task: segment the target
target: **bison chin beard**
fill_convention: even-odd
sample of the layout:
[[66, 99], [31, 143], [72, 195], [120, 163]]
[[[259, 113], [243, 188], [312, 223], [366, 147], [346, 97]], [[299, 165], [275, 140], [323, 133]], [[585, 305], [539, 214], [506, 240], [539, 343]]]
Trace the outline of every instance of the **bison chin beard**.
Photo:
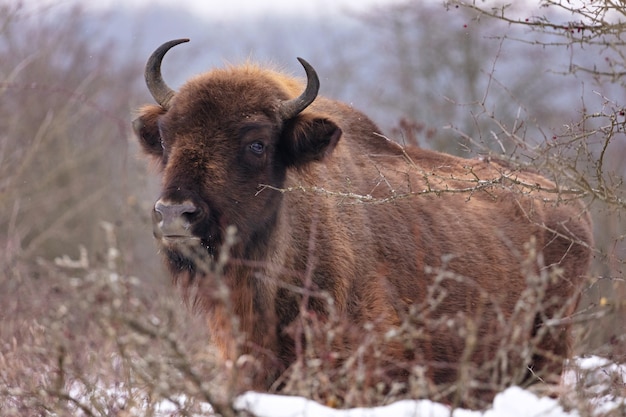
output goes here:
[[198, 238], [181, 238], [177, 239], [162, 239], [159, 243], [161, 247], [161, 251], [165, 257], [166, 265], [174, 277], [181, 275], [187, 275], [192, 280], [199, 273], [203, 275], [211, 271], [214, 267], [217, 250], [217, 246], [215, 242], [211, 242]]

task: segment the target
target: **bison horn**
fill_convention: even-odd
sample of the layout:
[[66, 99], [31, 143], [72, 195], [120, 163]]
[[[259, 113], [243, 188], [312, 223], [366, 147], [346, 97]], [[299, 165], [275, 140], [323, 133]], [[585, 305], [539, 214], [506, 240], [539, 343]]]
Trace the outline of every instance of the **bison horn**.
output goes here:
[[313, 102], [317, 95], [319, 90], [319, 79], [315, 70], [307, 61], [301, 58], [297, 58], [298, 60], [304, 68], [307, 76], [307, 85], [305, 91], [297, 98], [281, 102], [279, 112], [283, 120], [291, 119], [295, 117]]
[[146, 64], [145, 71], [145, 80], [149, 91], [157, 103], [166, 109], [169, 107], [169, 103], [175, 93], [164, 81], [161, 74], [161, 65], [164, 55], [173, 47], [181, 43], [188, 42], [190, 39], [178, 39], [176, 40], [172, 40], [163, 44], [152, 53]]

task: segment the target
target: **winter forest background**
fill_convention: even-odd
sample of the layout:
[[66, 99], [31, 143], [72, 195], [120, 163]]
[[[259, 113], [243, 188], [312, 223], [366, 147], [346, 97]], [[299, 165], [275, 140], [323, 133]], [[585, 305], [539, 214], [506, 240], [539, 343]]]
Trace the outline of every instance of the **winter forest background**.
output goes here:
[[[185, 309], [162, 269], [151, 234], [150, 210], [158, 191], [158, 179], [141, 158], [130, 127], [134, 109], [151, 101], [143, 82], [143, 68], [148, 55], [164, 41], [188, 36], [192, 41], [171, 51], [163, 67], [164, 78], [175, 87], [202, 70], [251, 59], [303, 76], [296, 57], [303, 57], [315, 67], [321, 79], [321, 94], [342, 100], [367, 113], [392, 140], [470, 157], [492, 155], [536, 168], [558, 182], [582, 190], [595, 219], [596, 255], [577, 321], [577, 354], [602, 356], [618, 363], [626, 361], [625, 207], [626, 141], [626, 59], [624, 46], [626, 7], [615, 1], [529, 1], [505, 5], [495, 2], [392, 2], [366, 10], [311, 15], [267, 14], [211, 18], [166, 5], [90, 9], [79, 4], [0, 1], [0, 346], [0, 415], [124, 415], [121, 410], [142, 404], [145, 415], [151, 415], [151, 405], [166, 397], [179, 405], [178, 416], [193, 408], [193, 399], [227, 405], [228, 387], [220, 390], [197, 379], [219, 380], [202, 320]], [[368, 405], [368, 399], [356, 398], [342, 407]], [[173, 397], [173, 393], [186, 393], [185, 402]], [[623, 380], [609, 388], [624, 391]]]

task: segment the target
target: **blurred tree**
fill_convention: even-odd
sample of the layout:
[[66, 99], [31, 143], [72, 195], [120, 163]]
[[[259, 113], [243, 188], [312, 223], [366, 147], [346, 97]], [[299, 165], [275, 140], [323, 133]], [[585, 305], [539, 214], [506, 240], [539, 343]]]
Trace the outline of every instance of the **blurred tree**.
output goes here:
[[[110, 20], [104, 15], [60, 2], [45, 7], [42, 2], [19, 2], [0, 0], [0, 306], [0, 356], [3, 365], [0, 374], [0, 407], [2, 416], [68, 415], [119, 415], [120, 410], [145, 407], [158, 396], [159, 380], [173, 359], [163, 359], [162, 347], [172, 345], [144, 337], [145, 345], [137, 345], [137, 331], [128, 322], [148, 323], [171, 340], [193, 347], [204, 358], [211, 355], [206, 348], [207, 335], [201, 323], [195, 324], [162, 274], [150, 236], [149, 206], [141, 207], [149, 183], [143, 165], [135, 163], [135, 139], [129, 142], [132, 111], [147, 95], [141, 78], [145, 57], [108, 36]], [[138, 402], [133, 394], [122, 406], [116, 387], [122, 386], [130, 392], [141, 387], [148, 400]], [[147, 383], [138, 382], [132, 366], [148, 361]], [[173, 368], [164, 378], [171, 384], [181, 373]], [[103, 386], [109, 395], [91, 395]]]
[[[546, 126], [540, 118], [536, 123], [544, 132], [552, 132], [541, 145], [527, 151], [534, 165], [548, 171], [560, 184], [583, 190], [593, 214], [596, 232], [596, 260], [586, 299], [588, 307], [600, 306], [599, 315], [605, 316], [601, 326], [585, 326], [584, 330], [591, 332], [589, 339], [592, 346], [601, 348], [603, 355], [626, 357], [626, 302], [625, 268], [626, 252], [626, 224], [623, 214], [626, 205], [625, 168], [623, 161], [626, 155], [626, 119], [625, 115], [626, 57], [624, 53], [626, 29], [626, 8], [623, 3], [610, 0], [542, 0], [526, 3], [521, 7], [454, 0], [446, 3], [447, 10], [462, 10], [469, 26], [486, 21], [495, 21], [506, 25], [510, 30], [497, 38], [525, 51], [540, 50], [562, 59], [548, 65], [548, 69], [566, 81], [567, 91], [553, 90], [563, 98], [558, 107], [576, 111], [568, 117], [559, 116], [561, 122]], [[559, 115], [560, 109], [556, 107], [549, 110]], [[489, 118], [493, 121], [498, 120], [498, 116]]]
[[0, 4], [1, 27], [0, 48], [0, 227], [0, 244], [5, 257], [19, 256], [31, 260], [38, 256], [52, 257], [67, 253], [75, 253], [79, 244], [90, 245], [102, 238], [93, 236], [99, 220], [121, 221], [126, 206], [127, 140], [129, 132], [129, 102], [141, 64], [131, 60], [117, 61], [113, 52], [116, 45], [100, 36], [102, 31], [84, 19], [80, 8], [29, 6], [9, 2]]
[[[576, 81], [563, 79], [548, 71], [568, 58], [567, 51], [550, 52], [537, 48], [528, 48], [510, 40], [519, 33], [500, 20], [491, 18], [473, 19], [475, 12], [462, 8], [444, 8], [437, 4], [408, 1], [392, 6], [386, 6], [361, 17], [364, 23], [375, 32], [375, 47], [369, 46], [380, 56], [372, 62], [378, 83], [371, 91], [375, 105], [387, 110], [394, 117], [385, 119], [384, 125], [396, 127], [391, 133], [402, 135], [393, 139], [403, 141], [401, 126], [394, 126], [399, 119], [423, 125], [429, 133], [436, 129], [437, 134], [417, 137], [419, 145], [462, 155], [481, 153], [495, 153], [510, 157], [521, 157], [514, 152], [520, 144], [511, 140], [503, 130], [507, 127], [529, 142], [538, 143], [550, 135], [537, 127], [560, 125], [563, 119], [572, 115], [573, 109], [563, 104], [573, 99], [569, 93], [575, 90]], [[503, 126], [496, 125], [489, 119], [497, 119]]]

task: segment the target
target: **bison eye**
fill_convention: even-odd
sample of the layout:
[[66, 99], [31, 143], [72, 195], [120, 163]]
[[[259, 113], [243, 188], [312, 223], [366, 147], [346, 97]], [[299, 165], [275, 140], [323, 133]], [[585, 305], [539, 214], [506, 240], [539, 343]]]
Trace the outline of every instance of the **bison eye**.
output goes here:
[[262, 142], [258, 141], [255, 141], [249, 145], [249, 149], [255, 154], [257, 155], [261, 155], [264, 151], [265, 150], [265, 146]]

